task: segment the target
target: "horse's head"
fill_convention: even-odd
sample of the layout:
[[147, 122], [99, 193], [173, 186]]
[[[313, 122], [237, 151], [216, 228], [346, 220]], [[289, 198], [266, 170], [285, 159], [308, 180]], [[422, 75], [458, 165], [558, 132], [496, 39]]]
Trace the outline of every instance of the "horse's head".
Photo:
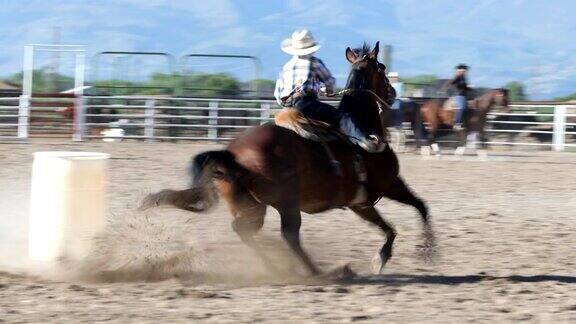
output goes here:
[[508, 109], [509, 101], [509, 93], [507, 89], [501, 88], [495, 88], [497, 89], [492, 89], [488, 91], [481, 96], [476, 99], [477, 104], [475, 109], [482, 111], [486, 114], [495, 106], [503, 108], [506, 110]]
[[508, 89], [503, 88], [500, 88], [493, 90], [494, 94], [494, 103], [498, 106], [505, 107], [503, 108], [508, 108], [509, 102], [509, 93]]
[[346, 50], [346, 58], [351, 64], [351, 71], [348, 78], [346, 88], [354, 90], [371, 90], [391, 106], [396, 98], [395, 90], [386, 76], [386, 66], [378, 61], [379, 45], [378, 41], [372, 50], [366, 43], [360, 48], [353, 50], [348, 47]]
[[372, 50], [366, 43], [361, 49], [353, 50], [348, 47], [346, 50], [346, 58], [351, 64], [351, 68], [346, 85], [347, 93], [341, 101], [340, 108], [350, 116], [361, 131], [367, 134], [377, 135], [380, 139], [384, 138], [384, 131], [381, 120], [380, 113], [380, 109], [387, 109], [378, 103], [381, 100], [390, 105], [394, 102], [396, 95], [395, 91], [386, 76], [386, 68], [384, 64], [378, 62], [377, 58], [379, 50], [379, 45], [378, 41]]

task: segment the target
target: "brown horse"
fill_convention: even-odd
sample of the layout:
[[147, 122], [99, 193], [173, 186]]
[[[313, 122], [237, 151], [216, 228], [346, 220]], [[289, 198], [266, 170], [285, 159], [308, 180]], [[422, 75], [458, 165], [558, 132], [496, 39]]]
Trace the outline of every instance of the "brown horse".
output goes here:
[[[263, 227], [267, 205], [275, 208], [280, 214], [282, 235], [289, 246], [312, 274], [320, 274], [319, 270], [302, 247], [300, 241], [301, 211], [312, 214], [336, 208], [348, 207], [360, 217], [378, 227], [385, 233], [386, 239], [379, 253], [380, 271], [392, 254], [392, 247], [396, 232], [379, 214], [374, 206], [382, 196], [415, 207], [419, 212], [427, 233], [431, 233], [426, 204], [412, 193], [400, 176], [397, 157], [389, 147], [378, 153], [368, 153], [339, 140], [325, 142], [333, 154], [328, 154], [323, 144], [299, 136], [291, 130], [272, 124], [266, 124], [248, 130], [230, 143], [226, 149], [201, 153], [193, 158], [192, 166], [193, 182], [190, 189], [180, 190], [166, 190], [147, 196], [142, 205], [144, 208], [161, 205], [168, 205], [195, 212], [205, 211], [214, 205], [219, 195], [224, 199], [233, 217], [232, 227], [244, 243], [253, 248], [266, 262], [266, 258], [252, 237]], [[377, 61], [378, 43], [372, 51], [368, 46], [359, 56], [347, 47], [346, 56], [352, 65], [347, 84], [347, 90], [338, 108], [349, 115], [367, 134], [374, 134], [383, 138], [384, 132], [379, 116], [378, 97], [390, 103], [394, 98], [394, 92], [382, 70], [383, 66]], [[333, 157], [340, 163], [340, 173], [334, 168]]]
[[[484, 129], [488, 114], [494, 106], [508, 106], [508, 90], [499, 88], [491, 90], [479, 97], [468, 101], [468, 107], [463, 116], [463, 131], [459, 133], [463, 140], [469, 134], [479, 134], [482, 139], [484, 136]], [[428, 138], [431, 145], [436, 143], [438, 130], [441, 128], [453, 128], [456, 110], [452, 105], [451, 99], [443, 100], [434, 99], [424, 103], [420, 109], [422, 118], [428, 132]]]

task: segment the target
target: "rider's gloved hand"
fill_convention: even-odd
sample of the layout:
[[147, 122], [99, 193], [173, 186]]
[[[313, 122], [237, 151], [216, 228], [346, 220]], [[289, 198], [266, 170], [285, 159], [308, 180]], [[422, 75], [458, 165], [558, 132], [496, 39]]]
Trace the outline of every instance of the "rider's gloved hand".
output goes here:
[[323, 84], [320, 88], [320, 92], [324, 94], [324, 95], [328, 97], [333, 96], [334, 96], [334, 89], [330, 88], [328, 88], [324, 85]]

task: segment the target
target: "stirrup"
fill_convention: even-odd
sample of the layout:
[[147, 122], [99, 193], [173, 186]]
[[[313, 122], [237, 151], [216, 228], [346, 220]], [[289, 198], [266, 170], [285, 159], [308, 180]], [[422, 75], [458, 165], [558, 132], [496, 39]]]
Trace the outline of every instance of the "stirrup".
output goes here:
[[[358, 144], [361, 148], [370, 153], [380, 153], [386, 148], [387, 144], [386, 142], [378, 138], [377, 136], [373, 135], [368, 135], [367, 138], [358, 141]], [[378, 144], [373, 143], [376, 141]]]

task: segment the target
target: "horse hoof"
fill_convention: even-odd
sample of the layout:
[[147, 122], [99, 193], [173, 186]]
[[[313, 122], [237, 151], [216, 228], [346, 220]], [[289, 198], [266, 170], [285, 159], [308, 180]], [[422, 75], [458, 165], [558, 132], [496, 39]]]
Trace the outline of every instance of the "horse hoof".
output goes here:
[[421, 155], [424, 156], [430, 156], [431, 152], [431, 150], [429, 146], [422, 146], [421, 149]]
[[159, 200], [156, 194], [149, 194], [143, 199], [137, 209], [139, 211], [144, 211], [159, 206]]
[[461, 146], [459, 147], [457, 147], [454, 153], [455, 155], [459, 156], [463, 156], [465, 154], [466, 148], [467, 147]]
[[479, 160], [483, 161], [487, 161], [488, 159], [488, 153], [484, 150], [478, 150], [477, 152], [477, 156], [479, 159]]
[[391, 256], [389, 254], [381, 252], [376, 254], [372, 261], [372, 270], [374, 274], [382, 274], [383, 271], [387, 263]]
[[356, 273], [352, 270], [350, 264], [346, 264], [346, 265], [337, 268], [327, 273], [325, 273], [318, 276], [322, 278], [330, 280], [349, 280], [355, 277]]

